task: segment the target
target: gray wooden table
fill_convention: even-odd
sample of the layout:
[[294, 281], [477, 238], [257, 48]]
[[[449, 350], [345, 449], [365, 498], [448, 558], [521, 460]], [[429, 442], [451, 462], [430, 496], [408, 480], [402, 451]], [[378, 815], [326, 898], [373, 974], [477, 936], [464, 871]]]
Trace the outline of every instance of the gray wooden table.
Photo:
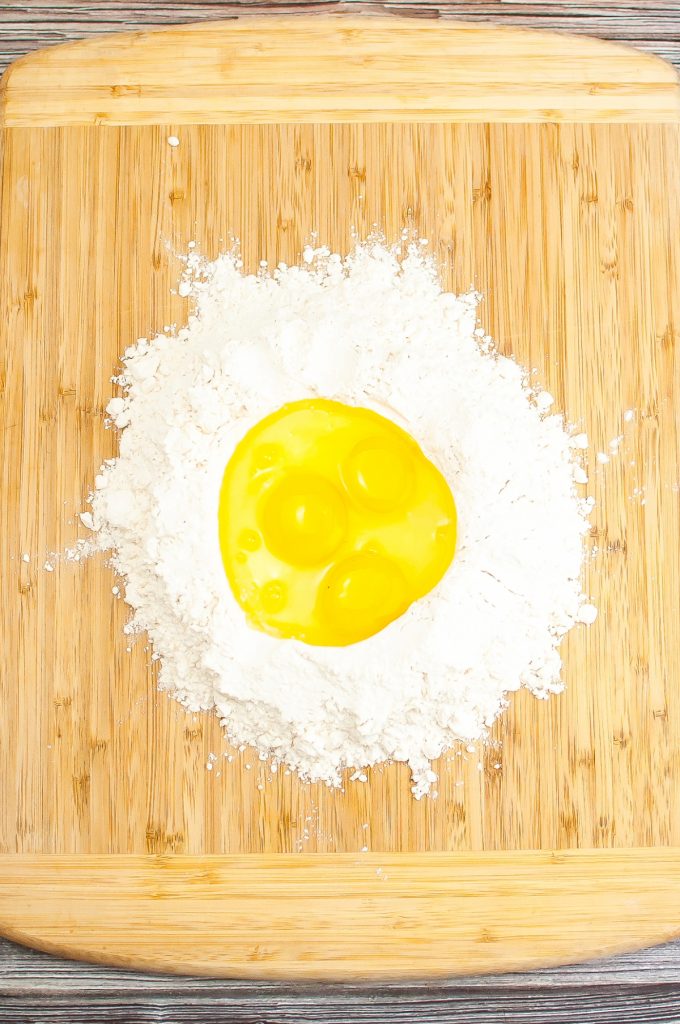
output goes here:
[[[138, 1022], [260, 1024], [449, 1024], [568, 1024], [635, 1024], [680, 1022], [680, 941], [631, 955], [574, 967], [503, 976], [453, 979], [447, 982], [372, 986], [308, 986], [163, 977], [116, 970], [59, 960], [0, 939], [0, 1024], [59, 1021], [63, 1024], [103, 1021], [130, 1024]], [[245, 11], [299, 13], [367, 9], [425, 17], [446, 17], [585, 33], [620, 40], [659, 54], [680, 68], [680, 3], [657, 0], [623, 0], [619, 2], [562, 3], [501, 0], [439, 3], [431, 0], [396, 0], [383, 4], [354, 0], [270, 2], [259, 0], [225, 3], [104, 0], [96, 3], [36, 2], [14, 3], [0, 0], [0, 70], [10, 61], [35, 48], [104, 32], [234, 16]]]

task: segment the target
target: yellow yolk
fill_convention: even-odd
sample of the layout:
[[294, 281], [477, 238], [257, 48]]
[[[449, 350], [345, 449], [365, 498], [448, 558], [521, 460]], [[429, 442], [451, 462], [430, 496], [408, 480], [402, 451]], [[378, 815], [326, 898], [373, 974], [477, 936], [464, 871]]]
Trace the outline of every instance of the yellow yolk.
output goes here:
[[314, 645], [342, 646], [370, 637], [390, 623], [437, 584], [452, 561], [456, 542], [456, 508], [445, 478], [404, 430], [372, 411], [318, 398], [288, 404], [255, 425], [237, 446], [227, 466], [220, 495], [219, 516], [220, 543], [226, 573], [234, 595], [253, 625], [277, 637], [298, 639]]

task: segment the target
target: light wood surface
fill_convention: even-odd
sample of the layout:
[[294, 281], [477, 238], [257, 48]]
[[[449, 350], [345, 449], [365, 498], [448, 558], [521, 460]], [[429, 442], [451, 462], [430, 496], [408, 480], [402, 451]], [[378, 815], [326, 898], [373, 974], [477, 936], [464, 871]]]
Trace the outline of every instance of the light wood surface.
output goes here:
[[[380, 852], [562, 850], [658, 848], [632, 855], [642, 875], [649, 862], [672, 874], [680, 841], [678, 653], [680, 487], [677, 450], [678, 198], [679, 132], [676, 125], [394, 124], [11, 128], [4, 131], [0, 300], [6, 313], [0, 322], [7, 353], [3, 406], [2, 605], [6, 666], [0, 681], [4, 718], [0, 778], [19, 782], [0, 788], [0, 851], [8, 855], [42, 854], [87, 855], [159, 853], [210, 854]], [[111, 597], [112, 576], [102, 561], [43, 572], [44, 558], [75, 540], [74, 518], [101, 459], [115, 453], [115, 437], [101, 425], [118, 354], [131, 339], [186, 315], [186, 303], [170, 292], [180, 268], [174, 255], [193, 237], [211, 255], [236, 233], [250, 269], [261, 256], [292, 261], [312, 231], [340, 250], [377, 223], [394, 237], [404, 224], [415, 224], [443, 259], [446, 284], [460, 290], [473, 281], [487, 296], [481, 314], [504, 350], [535, 370], [570, 419], [585, 426], [597, 451], [623, 432], [622, 452], [605, 467], [592, 460], [590, 490], [598, 501], [587, 584], [602, 612], [592, 630], [577, 630], [565, 646], [567, 693], [544, 704], [519, 695], [487, 750], [455, 751], [440, 763], [439, 800], [414, 802], [402, 766], [386, 767], [339, 793], [274, 777], [248, 752], [230, 764], [215, 719], [191, 716], [157, 691], [143, 644], [126, 651], [124, 606]], [[225, 974], [246, 971], [251, 949], [229, 946], [227, 917], [196, 957], [212, 957]], [[444, 919], [440, 932], [442, 970], [452, 969], [447, 951], [495, 884], [476, 874], [466, 924], [458, 913]], [[55, 908], [31, 897], [15, 873], [16, 897], [37, 917], [52, 929]], [[563, 887], [560, 914], [580, 922], [592, 906]], [[144, 934], [163, 966], [173, 965], [164, 925]], [[64, 899], [60, 948], [71, 952], [75, 905]], [[319, 945], [309, 974], [335, 973], [326, 951]], [[643, 885], [635, 906], [649, 920], [658, 905]], [[638, 928], [639, 942], [667, 936], [674, 928], [661, 921], [657, 933]], [[559, 958], [592, 954], [585, 934]], [[61, 863], [47, 860], [39, 877], [59, 881]], [[294, 963], [277, 958], [261, 971], [283, 975]], [[514, 965], [541, 962], [551, 953], [537, 948]], [[267, 915], [250, 908], [253, 926], [266, 931]], [[306, 878], [307, 860], [299, 859], [296, 878]], [[175, 150], [166, 143], [171, 130], [182, 140]], [[219, 756], [212, 772], [205, 770], [211, 751]], [[614, 949], [620, 920], [610, 918]], [[357, 931], [366, 924], [355, 904]], [[385, 883], [375, 874], [374, 896]], [[345, 931], [348, 951], [356, 932]]]
[[[0, 901], [3, 929], [11, 936], [42, 949], [118, 965], [201, 974], [234, 974], [246, 978], [322, 979], [404, 978], [515, 969], [529, 962], [539, 965], [606, 954], [675, 934], [680, 914], [680, 849], [542, 853], [307, 855], [252, 855], [244, 857], [129, 856], [71, 857], [0, 856]], [[570, 913], [564, 913], [567, 894], [573, 905]]]
[[269, 18], [265, 32], [258, 18], [220, 24], [198, 24], [127, 36], [106, 36], [81, 44], [54, 47], [18, 60], [6, 73], [0, 99], [0, 118], [8, 126], [345, 122], [471, 122], [675, 122], [679, 116], [678, 82], [673, 68], [656, 57], [596, 39], [467, 25], [448, 25], [405, 19], [338, 19], [330, 32], [328, 20]]

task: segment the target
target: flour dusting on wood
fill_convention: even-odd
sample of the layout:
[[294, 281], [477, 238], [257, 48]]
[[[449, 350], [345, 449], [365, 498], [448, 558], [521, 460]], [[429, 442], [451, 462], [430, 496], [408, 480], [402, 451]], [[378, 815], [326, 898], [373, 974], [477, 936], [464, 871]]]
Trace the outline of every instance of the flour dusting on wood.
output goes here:
[[[306, 778], [338, 785], [346, 767], [361, 781], [367, 766], [392, 759], [409, 763], [416, 797], [431, 791], [437, 778], [430, 762], [457, 742], [483, 738], [513, 692], [523, 687], [542, 699], [562, 689], [559, 643], [572, 626], [591, 623], [597, 613], [580, 592], [585, 537], [593, 502], [578, 493], [586, 478], [580, 462], [588, 437], [570, 431], [549, 393], [531, 387], [524, 369], [498, 354], [477, 321], [477, 294], [453, 295], [442, 290], [435, 265], [421, 247], [408, 243], [392, 248], [372, 240], [343, 259], [325, 249], [306, 249], [302, 264], [245, 276], [237, 254], [206, 263], [192, 250], [180, 293], [190, 295], [194, 306], [186, 327], [135, 342], [124, 354], [119, 395], [110, 401], [107, 414], [120, 432], [119, 456], [100, 467], [84, 524], [94, 530], [86, 550], [110, 551], [132, 613], [127, 632], [147, 631], [159, 663], [159, 684], [192, 710], [217, 710], [232, 743], [249, 745]], [[437, 587], [379, 634], [343, 648], [313, 647], [297, 641], [271, 637], [249, 626], [227, 583], [218, 544], [217, 513], [220, 480], [235, 446], [253, 424], [285, 403], [316, 395], [374, 409], [406, 429], [445, 475], [459, 508], [459, 547], [453, 563]]]

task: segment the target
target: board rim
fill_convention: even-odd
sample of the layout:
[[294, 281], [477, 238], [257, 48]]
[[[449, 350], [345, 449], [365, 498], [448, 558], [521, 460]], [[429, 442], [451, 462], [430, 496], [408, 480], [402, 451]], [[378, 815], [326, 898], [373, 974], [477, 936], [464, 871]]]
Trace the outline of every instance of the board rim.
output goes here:
[[[0, 855], [0, 935], [61, 957], [138, 970], [250, 980], [304, 982], [408, 981], [552, 967], [634, 950], [680, 936], [680, 848], [657, 848], [428, 854], [150, 855]], [[587, 919], [573, 915], [573, 891], [587, 892]], [[271, 893], [285, 900], [284, 918], [271, 921]], [[129, 925], [128, 900], [133, 901], [140, 939]], [[515, 922], [516, 932], [486, 919], [490, 910], [497, 918]], [[354, 918], [337, 912], [341, 901], [349, 901]], [[531, 935], [531, 952], [521, 952], [525, 934]], [[186, 902], [192, 902], [195, 918], [187, 923]], [[597, 920], [604, 907], [608, 910], [601, 932]], [[552, 952], [536, 956], [537, 941]], [[618, 918], [612, 922], [611, 908], [618, 908]], [[296, 922], [293, 931], [285, 913]], [[413, 902], [418, 913], [408, 916]], [[96, 927], [96, 940], [87, 929]]]
[[[407, 121], [486, 122], [501, 123], [528, 122], [672, 123], [680, 119], [680, 79], [674, 68], [661, 57], [595, 37], [449, 20], [435, 21], [393, 16], [332, 14], [321, 16], [240, 16], [233, 19], [98, 36], [36, 50], [12, 63], [0, 79], [0, 128], [101, 125], [392, 122]], [[277, 44], [286, 36], [319, 62], [316, 71]], [[520, 48], [513, 66], [499, 70], [499, 55], [509, 46]], [[352, 57], [366, 43], [359, 65], [368, 87], [358, 89]], [[158, 56], [174, 61], [175, 75], [151, 71]], [[475, 107], [464, 94], [465, 82], [474, 81], [474, 91], [486, 99]], [[201, 74], [197, 85], [182, 82], [179, 67]], [[255, 92], [252, 96], [241, 86], [245, 73], [254, 74]], [[370, 56], [379, 42], [380, 57], [389, 56], [386, 70]], [[417, 96], [418, 77], [430, 77], [425, 96]], [[269, 80], [279, 84], [261, 96], [262, 83]], [[461, 68], [445, 59], [464, 56]], [[208, 43], [216, 49], [208, 61]], [[339, 104], [339, 95], [352, 101]], [[260, 81], [256, 67], [266, 76]], [[552, 77], [552, 90], [544, 85]]]

